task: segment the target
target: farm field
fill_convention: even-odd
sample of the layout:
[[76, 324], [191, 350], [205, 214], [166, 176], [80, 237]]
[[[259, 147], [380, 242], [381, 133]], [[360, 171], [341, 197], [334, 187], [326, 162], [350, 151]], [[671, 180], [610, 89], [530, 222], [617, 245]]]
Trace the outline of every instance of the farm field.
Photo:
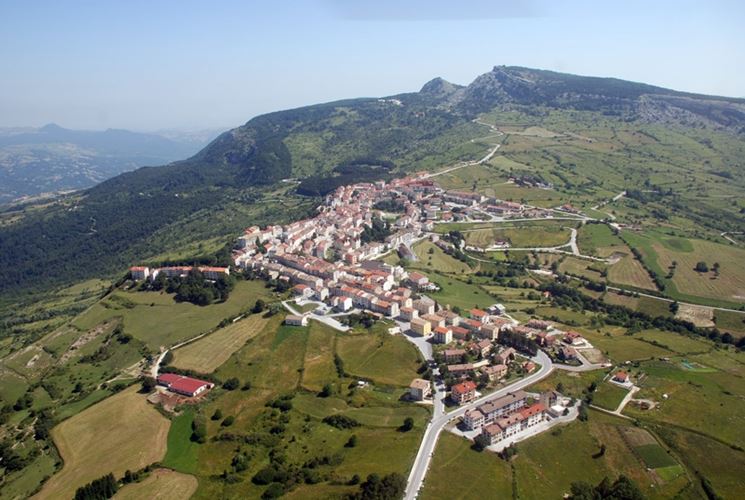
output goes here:
[[734, 337], [740, 337], [745, 336], [745, 313], [741, 313], [725, 311], [714, 311], [714, 320], [718, 329], [731, 333]]
[[165, 469], [156, 469], [146, 478], [140, 482], [127, 485], [118, 491], [114, 498], [116, 500], [181, 500], [190, 498], [196, 490], [198, 485], [197, 479], [193, 476]]
[[[646, 471], [646, 466], [637, 457], [621, 436], [621, 430], [631, 426], [630, 422], [590, 410], [588, 422], [576, 421], [570, 424], [542, 434], [518, 444], [518, 454], [513, 460], [516, 481], [520, 498], [533, 499], [554, 498], [568, 492], [572, 481], [583, 481], [597, 485], [604, 477], [615, 478], [619, 474], [623, 474], [635, 481], [643, 493], [654, 498], [669, 498], [688, 486], [688, 480], [684, 475], [667, 481], [658, 479]], [[606, 453], [599, 457], [600, 444], [606, 445]]]
[[38, 498], [70, 498], [78, 487], [111, 472], [120, 478], [127, 469], [136, 470], [164, 458], [169, 421], [148, 404], [144, 395], [137, 393], [137, 387], [131, 387], [93, 406], [60, 424], [52, 430], [52, 436], [64, 461], [62, 470], [50, 478], [39, 493]]
[[617, 386], [607, 381], [599, 384], [597, 389], [593, 394], [592, 404], [608, 410], [615, 411], [628, 392], [626, 389]]
[[[641, 252], [647, 265], [661, 277], [665, 277], [674, 260], [676, 264], [673, 278], [664, 280], [669, 285], [666, 293], [675, 299], [708, 305], [718, 305], [737, 308], [745, 302], [745, 270], [740, 263], [745, 261], [745, 250], [732, 246], [702, 240], [668, 236], [651, 231], [646, 233], [624, 233], [623, 238]], [[698, 262], [706, 262], [710, 272], [702, 273], [693, 270]], [[714, 263], [720, 263], [719, 276], [712, 270]]]
[[447, 254], [441, 249], [427, 239], [414, 245], [413, 249], [419, 260], [410, 263], [409, 267], [425, 270], [435, 270], [445, 273], [449, 273], [468, 274], [472, 271], [468, 264], [462, 262]]
[[251, 338], [259, 333], [269, 320], [261, 314], [253, 314], [239, 321], [173, 351], [174, 357], [171, 365], [179, 368], [192, 370], [203, 373], [211, 373], [226, 361]]
[[[464, 230], [463, 234], [467, 244], [482, 248], [486, 248], [494, 244], [497, 240], [508, 241], [512, 246], [517, 248], [538, 247], [551, 247], [563, 245], [569, 242], [571, 235], [570, 230], [562, 225], [544, 225], [537, 227], [521, 227], [507, 223], [507, 224], [485, 229]], [[561, 221], [567, 223], [569, 221]]]
[[416, 377], [416, 370], [422, 362], [419, 353], [415, 347], [401, 336], [392, 336], [386, 332], [373, 334], [351, 335], [340, 335], [337, 341], [337, 352], [344, 363], [345, 370], [351, 376], [369, 379], [378, 384], [408, 386], [412, 379]]
[[616, 363], [622, 363], [626, 361], [633, 361], [649, 359], [659, 357], [670, 356], [673, 352], [662, 347], [643, 342], [632, 336], [624, 335], [624, 331], [608, 331], [602, 334], [592, 330], [577, 329], [584, 336], [597, 348], [601, 350]]
[[602, 248], [609, 247], [623, 246], [624, 244], [622, 240], [612, 232], [611, 228], [605, 224], [583, 224], [578, 231], [577, 242], [581, 252], [586, 255], [601, 255], [597, 252]]
[[161, 463], [164, 466], [179, 472], [186, 473], [195, 473], [197, 466], [197, 458], [198, 444], [190, 440], [192, 432], [192, 423], [194, 419], [194, 411], [190, 409], [186, 409], [178, 416], [172, 418], [170, 427], [167, 438], [167, 449], [166, 454]]
[[312, 391], [320, 391], [327, 382], [334, 381], [337, 377], [336, 368], [334, 362], [335, 344], [337, 335], [336, 331], [322, 323], [315, 321], [310, 321], [309, 328], [308, 338], [303, 366], [303, 371], [301, 384], [303, 388]]
[[157, 350], [162, 346], [168, 346], [192, 337], [216, 327], [223, 319], [235, 316], [251, 307], [258, 298], [269, 299], [269, 293], [263, 281], [239, 281], [226, 302], [203, 307], [187, 303], [176, 303], [172, 295], [156, 292], [124, 292], [118, 291], [96, 304], [73, 321], [73, 325], [81, 329], [89, 329], [109, 318], [119, 317], [123, 318], [123, 325], [127, 333], [146, 343], [151, 350]]
[[738, 498], [745, 487], [745, 479], [741, 472], [745, 467], [745, 454], [722, 443], [698, 434], [669, 426], [654, 426], [655, 431], [679, 456], [684, 458], [685, 463], [699, 478], [708, 480], [717, 494], [724, 498]]
[[[169, 449], [164, 464], [189, 472], [194, 462], [199, 464], [196, 473], [200, 482], [194, 498], [235, 497], [260, 497], [266, 487], [250, 482], [253, 475], [267, 465], [266, 457], [270, 450], [281, 449], [289, 463], [299, 466], [315, 457], [334, 456], [334, 464], [317, 467], [320, 474], [343, 478], [342, 484], [356, 474], [363, 478], [373, 472], [381, 474], [396, 472], [406, 475], [415, 455], [429, 412], [423, 407], [398, 401], [420, 365], [417, 351], [404, 338], [387, 334], [385, 323], [375, 325], [370, 332], [341, 334], [313, 322], [306, 328], [281, 325], [282, 315], [270, 318], [266, 327], [236, 352], [215, 373], [222, 379], [235, 376], [242, 382], [251, 382], [251, 389], [215, 392], [215, 397], [196, 412], [194, 418], [206, 421], [208, 440], [199, 446], [189, 441], [191, 418], [175, 418], [169, 438]], [[287, 494], [295, 498], [329, 498], [355, 491], [355, 487], [333, 484], [324, 479], [318, 483], [299, 485]], [[329, 415], [343, 415], [354, 419], [359, 425], [350, 429], [338, 429], [321, 421]], [[234, 470], [232, 461], [237, 454], [246, 455], [246, 469]], [[348, 377], [340, 378], [334, 363], [335, 352], [340, 357]], [[283, 411], [269, 407], [279, 397], [286, 397], [289, 404]], [[414, 418], [414, 429], [408, 432], [398, 431], [406, 417]], [[196, 456], [178, 465], [186, 447], [195, 449]], [[220, 435], [237, 436], [253, 436], [250, 444], [243, 444], [243, 438], [212, 439]], [[328, 397], [320, 397], [317, 391], [328, 383], [334, 393]], [[372, 385], [357, 389], [356, 382], [360, 376], [372, 380]], [[242, 479], [237, 482], [223, 481], [220, 476], [226, 471]], [[353, 447], [344, 446], [353, 434], [358, 443]], [[223, 423], [228, 415], [235, 420], [227, 426]], [[216, 419], [211, 418], [218, 409], [223, 415]]]
[[[426, 480], [420, 495], [423, 500], [444, 498], [453, 499], [480, 499], [489, 496], [493, 498], [512, 498], [512, 474], [509, 463], [500, 459], [494, 454], [486, 452], [481, 453], [473, 450], [469, 441], [444, 431], [439, 438]], [[452, 479], [458, 477], [457, 481]]]
[[[718, 369], [714, 363], [707, 365], [686, 357], [675, 357], [668, 361], [651, 361], [642, 363], [639, 369], [645, 376], [639, 384], [642, 390], [634, 397], [651, 399], [660, 403], [659, 407], [651, 411], [642, 410], [635, 407], [627, 407], [625, 413], [633, 417], [663, 424], [671, 424], [690, 429], [732, 445], [743, 447], [745, 443], [745, 438], [740, 430], [745, 422], [745, 390], [739, 378]], [[710, 354], [712, 361], [724, 356], [714, 351]]]
[[626, 285], [640, 289], [656, 291], [657, 287], [647, 271], [640, 262], [635, 259], [632, 254], [627, 254], [614, 264], [608, 266], [608, 280], [611, 284]]
[[685, 336], [670, 332], [666, 332], [658, 330], [645, 330], [634, 335], [634, 337], [644, 341], [655, 342], [659, 345], [680, 354], [700, 353], [710, 351], [714, 346], [709, 342], [692, 337]]
[[495, 301], [482, 287], [474, 283], [470, 284], [457, 278], [458, 277], [445, 275], [435, 272], [427, 273], [430, 280], [441, 287], [440, 291], [427, 293], [427, 295], [444, 305], [456, 306], [466, 310], [476, 307], [484, 308], [492, 305]]

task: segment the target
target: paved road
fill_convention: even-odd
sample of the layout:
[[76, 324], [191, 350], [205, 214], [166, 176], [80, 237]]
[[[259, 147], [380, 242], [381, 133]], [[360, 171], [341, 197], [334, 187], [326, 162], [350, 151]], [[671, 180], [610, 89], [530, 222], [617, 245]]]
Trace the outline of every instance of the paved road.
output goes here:
[[405, 496], [405, 500], [412, 500], [416, 498], [425, 478], [439, 436], [447, 424], [454, 419], [460, 417], [467, 411], [478, 406], [491, 399], [501, 397], [510, 392], [522, 389], [537, 382], [550, 374], [553, 370], [553, 366], [549, 357], [540, 350], [538, 354], [533, 360], [541, 364], [541, 369], [533, 374], [493, 393], [482, 397], [449, 413], [439, 415], [435, 414], [427, 427], [409, 476]]

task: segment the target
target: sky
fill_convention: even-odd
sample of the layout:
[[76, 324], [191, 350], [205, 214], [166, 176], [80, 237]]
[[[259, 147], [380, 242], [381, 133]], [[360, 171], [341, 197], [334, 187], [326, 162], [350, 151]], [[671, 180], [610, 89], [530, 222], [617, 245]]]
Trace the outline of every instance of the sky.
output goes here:
[[745, 1], [604, 1], [394, 0], [273, 0], [217, 1], [163, 0], [92, 1], [0, 0], [0, 127], [39, 126], [52, 122], [69, 128], [86, 129], [125, 128], [135, 130], [231, 128], [262, 113], [345, 98], [383, 96], [416, 90], [436, 76], [464, 85], [496, 65], [515, 65], [595, 76], [610, 76], [687, 91], [745, 98]]

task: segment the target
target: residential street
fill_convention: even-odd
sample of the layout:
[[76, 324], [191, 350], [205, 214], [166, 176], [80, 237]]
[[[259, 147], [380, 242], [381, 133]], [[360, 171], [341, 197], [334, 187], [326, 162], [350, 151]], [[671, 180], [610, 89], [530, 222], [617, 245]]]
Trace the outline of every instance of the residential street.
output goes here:
[[553, 366], [549, 357], [540, 350], [533, 360], [541, 365], [541, 369], [535, 373], [510, 385], [458, 408], [450, 413], [442, 414], [435, 413], [426, 430], [409, 476], [405, 496], [405, 500], [412, 500], [416, 498], [423, 483], [440, 434], [449, 422], [462, 416], [467, 411], [480, 405], [489, 400], [503, 396], [510, 392], [517, 391], [535, 383], [547, 376], [553, 371]]

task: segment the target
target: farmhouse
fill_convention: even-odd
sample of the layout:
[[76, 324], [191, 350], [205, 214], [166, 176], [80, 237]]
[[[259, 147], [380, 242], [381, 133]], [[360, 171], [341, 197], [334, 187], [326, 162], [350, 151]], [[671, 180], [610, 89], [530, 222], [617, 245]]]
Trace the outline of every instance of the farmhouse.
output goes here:
[[158, 376], [157, 381], [158, 384], [165, 387], [170, 391], [179, 394], [190, 397], [196, 396], [214, 387], [213, 383], [181, 375], [167, 373]]

